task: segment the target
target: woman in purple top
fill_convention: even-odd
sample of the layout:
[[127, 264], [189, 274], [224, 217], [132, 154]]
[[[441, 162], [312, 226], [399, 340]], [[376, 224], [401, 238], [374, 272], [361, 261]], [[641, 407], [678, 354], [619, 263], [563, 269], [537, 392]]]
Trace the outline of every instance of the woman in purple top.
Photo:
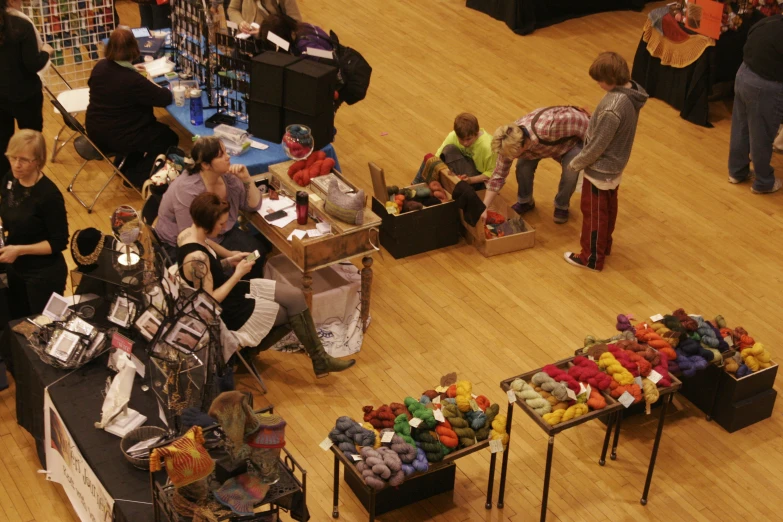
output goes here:
[[192, 225], [190, 210], [191, 203], [199, 195], [205, 192], [214, 193], [229, 203], [229, 213], [228, 220], [220, 233], [216, 236], [209, 239], [209, 246], [215, 250], [219, 257], [229, 257], [237, 253], [258, 251], [261, 256], [250, 273], [250, 278], [263, 278], [263, 263], [266, 255], [270, 250], [268, 241], [261, 235], [254, 235], [235, 227], [240, 210], [254, 212], [260, 208], [262, 200], [261, 193], [252, 181], [245, 165], [231, 165], [229, 156], [220, 140], [213, 136], [199, 138], [194, 144], [186, 171], [172, 182], [162, 198], [155, 230], [172, 258], [176, 259], [176, 243], [178, 234]]

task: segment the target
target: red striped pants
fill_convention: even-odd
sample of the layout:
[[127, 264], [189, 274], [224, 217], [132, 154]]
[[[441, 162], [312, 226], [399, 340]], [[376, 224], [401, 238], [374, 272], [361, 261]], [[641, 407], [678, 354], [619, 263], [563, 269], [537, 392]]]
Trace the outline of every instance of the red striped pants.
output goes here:
[[583, 181], [580, 205], [583, 217], [581, 236], [580, 240], [581, 252], [579, 256], [582, 263], [591, 269], [602, 270], [606, 256], [610, 254], [612, 246], [612, 236], [615, 226], [618, 208], [618, 196], [619, 186], [612, 190], [601, 190], [597, 188], [585, 177]]

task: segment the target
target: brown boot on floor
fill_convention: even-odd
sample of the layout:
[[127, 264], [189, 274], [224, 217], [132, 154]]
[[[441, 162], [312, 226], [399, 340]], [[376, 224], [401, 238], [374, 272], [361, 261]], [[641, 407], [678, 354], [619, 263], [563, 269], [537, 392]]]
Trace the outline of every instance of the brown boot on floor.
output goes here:
[[317, 378], [327, 377], [330, 372], [338, 372], [346, 370], [355, 364], [355, 360], [351, 359], [343, 360], [334, 358], [326, 353], [320, 340], [311, 314], [308, 309], [303, 312], [291, 317], [289, 323], [299, 340], [303, 345], [312, 362], [314, 372]]

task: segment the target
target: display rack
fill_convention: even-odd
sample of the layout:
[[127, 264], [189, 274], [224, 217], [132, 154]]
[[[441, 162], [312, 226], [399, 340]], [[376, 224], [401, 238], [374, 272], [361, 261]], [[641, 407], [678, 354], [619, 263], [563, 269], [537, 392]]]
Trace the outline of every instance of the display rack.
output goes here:
[[198, 81], [200, 85], [204, 85], [211, 103], [214, 83], [214, 69], [212, 61], [212, 39], [210, 35], [214, 32], [212, 28], [213, 23], [212, 16], [204, 0], [171, 0], [172, 41], [173, 47], [177, 49], [176, 60], [176, 66], [181, 73]]
[[55, 72], [52, 67], [45, 68], [41, 74], [43, 83], [56, 95], [67, 90], [86, 87], [93, 67], [102, 56], [102, 40], [107, 39], [115, 27], [115, 15], [114, 0], [33, 0], [23, 5], [23, 10], [30, 18], [44, 41], [55, 49], [50, 63], [58, 69]]
[[[595, 410], [574, 419], [552, 426], [546, 423], [525, 401], [519, 400], [509, 403], [507, 414], [507, 430], [510, 438], [514, 403], [520, 408], [549, 436], [548, 442], [540, 518], [541, 522], [546, 521], [549, 487], [554, 450], [555, 436], [561, 432], [592, 420], [607, 417], [607, 425], [599, 465], [604, 466], [610, 439], [614, 429], [614, 438], [612, 446], [611, 459], [616, 461], [622, 417], [626, 414], [626, 408], [608, 394], [602, 392], [608, 404], [603, 410]], [[672, 386], [659, 389], [661, 405], [658, 424], [641, 501], [641, 505], [646, 505], [664, 425], [665, 414], [674, 394], [680, 388], [681, 382], [671, 375]], [[505, 486], [510, 444], [504, 453], [503, 458], [497, 506], [502, 509], [504, 502]], [[518, 378], [529, 382], [533, 375], [544, 370], [540, 368], [526, 373], [505, 379], [500, 382], [500, 388], [507, 392], [511, 389], [511, 383]], [[573, 357], [553, 363], [559, 368], [566, 369], [572, 364]]]

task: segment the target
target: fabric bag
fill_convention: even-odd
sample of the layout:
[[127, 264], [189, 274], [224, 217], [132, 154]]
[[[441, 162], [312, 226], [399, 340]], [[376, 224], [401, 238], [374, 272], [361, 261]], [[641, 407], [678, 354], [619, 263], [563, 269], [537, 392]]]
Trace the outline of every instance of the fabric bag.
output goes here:
[[333, 31], [330, 31], [330, 35], [338, 65], [340, 79], [342, 84], [338, 90], [341, 100], [345, 101], [348, 105], [352, 105], [364, 99], [370, 84], [372, 68], [365, 58], [355, 49], [340, 44], [338, 37]]

